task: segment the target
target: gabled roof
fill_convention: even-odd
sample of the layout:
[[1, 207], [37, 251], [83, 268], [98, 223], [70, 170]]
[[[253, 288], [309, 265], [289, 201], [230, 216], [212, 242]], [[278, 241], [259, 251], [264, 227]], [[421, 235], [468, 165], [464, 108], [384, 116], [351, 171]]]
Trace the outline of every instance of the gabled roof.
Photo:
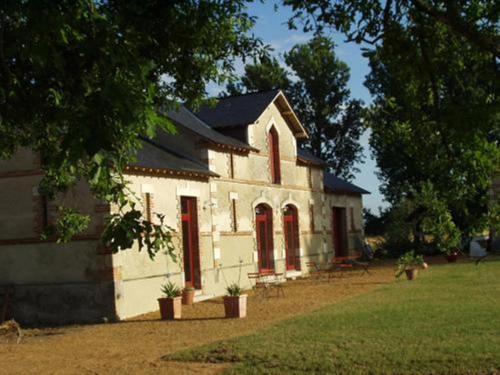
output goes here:
[[142, 146], [137, 155], [137, 160], [129, 165], [129, 170], [133, 170], [147, 172], [154, 172], [159, 173], [167, 171], [176, 171], [180, 173], [195, 176], [219, 176], [210, 170], [206, 166], [194, 159], [176, 150], [171, 149], [165, 145], [161, 145], [147, 138], [142, 138]]
[[324, 185], [325, 191], [336, 194], [371, 194], [371, 193], [351, 183], [339, 178], [334, 175], [330, 173], [324, 173]]
[[201, 106], [195, 114], [212, 128], [217, 129], [231, 127], [244, 126], [255, 123], [264, 111], [274, 101], [297, 138], [307, 138], [308, 136], [305, 129], [298, 119], [288, 101], [280, 89], [273, 90], [219, 98], [216, 106], [205, 105]]
[[199, 118], [183, 106], [180, 106], [178, 110], [169, 112], [164, 114], [177, 124], [186, 128], [194, 132], [210, 142], [218, 145], [227, 146], [232, 149], [248, 151], [258, 151], [255, 148], [245, 143], [233, 138], [224, 135], [214, 130]]
[[318, 158], [308, 151], [304, 149], [298, 148], [297, 151], [297, 157], [298, 161], [302, 162], [302, 163], [315, 165], [319, 166], [324, 167], [328, 165], [325, 161], [319, 158]]

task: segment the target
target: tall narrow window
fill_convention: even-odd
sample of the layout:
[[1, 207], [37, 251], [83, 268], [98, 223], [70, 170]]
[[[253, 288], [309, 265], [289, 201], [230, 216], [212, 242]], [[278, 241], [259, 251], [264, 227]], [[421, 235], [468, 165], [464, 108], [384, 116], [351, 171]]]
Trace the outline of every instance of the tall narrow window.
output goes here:
[[236, 203], [236, 199], [231, 199], [231, 203], [232, 219], [232, 231], [236, 233], [238, 229], [237, 222]]
[[229, 154], [230, 158], [230, 178], [234, 179], [234, 155], [231, 153]]
[[351, 231], [355, 231], [356, 230], [354, 214], [354, 208], [352, 207], [350, 207], [350, 211], [349, 213], [350, 217]]
[[151, 194], [149, 193], [145, 193], [145, 219], [150, 222], [152, 221], [152, 211], [151, 198]]
[[275, 128], [273, 126], [269, 132], [268, 139], [269, 159], [271, 174], [271, 179], [272, 183], [276, 184], [280, 184], [281, 181], [280, 168], [279, 141], [278, 134]]

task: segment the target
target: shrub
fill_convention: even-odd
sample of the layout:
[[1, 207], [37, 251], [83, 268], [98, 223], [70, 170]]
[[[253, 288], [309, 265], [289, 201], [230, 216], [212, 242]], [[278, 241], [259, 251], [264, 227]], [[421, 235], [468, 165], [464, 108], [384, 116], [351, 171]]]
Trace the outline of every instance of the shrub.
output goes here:
[[169, 281], [161, 287], [161, 290], [164, 295], [169, 298], [179, 297], [182, 293], [182, 289], [171, 281]]
[[240, 296], [242, 293], [242, 288], [236, 283], [231, 283], [226, 289], [228, 295], [231, 296]]
[[422, 255], [416, 255], [414, 251], [410, 251], [401, 256], [398, 260], [396, 264], [397, 264], [396, 277], [400, 277], [406, 270], [413, 269], [419, 267], [424, 267], [424, 260]]

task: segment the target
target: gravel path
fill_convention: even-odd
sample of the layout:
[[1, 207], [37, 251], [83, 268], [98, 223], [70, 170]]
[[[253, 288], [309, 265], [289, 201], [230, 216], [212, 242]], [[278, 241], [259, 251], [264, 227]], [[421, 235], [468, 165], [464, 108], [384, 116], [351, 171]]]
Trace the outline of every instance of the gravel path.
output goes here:
[[375, 262], [370, 275], [355, 274], [325, 282], [302, 280], [288, 282], [284, 287], [285, 297], [273, 297], [264, 300], [249, 293], [247, 318], [236, 320], [225, 320], [222, 299], [216, 299], [189, 306], [183, 306], [183, 319], [179, 321], [160, 321], [158, 312], [147, 314], [134, 319], [118, 323], [24, 330], [23, 342], [18, 345], [0, 345], [0, 373], [15, 374], [47, 373], [56, 374], [79, 373], [77, 374], [130, 373], [208, 374], [222, 371], [226, 365], [166, 362], [160, 357], [188, 348], [253, 332], [281, 320], [316, 310], [324, 306], [340, 302], [394, 281], [394, 267], [391, 263]]

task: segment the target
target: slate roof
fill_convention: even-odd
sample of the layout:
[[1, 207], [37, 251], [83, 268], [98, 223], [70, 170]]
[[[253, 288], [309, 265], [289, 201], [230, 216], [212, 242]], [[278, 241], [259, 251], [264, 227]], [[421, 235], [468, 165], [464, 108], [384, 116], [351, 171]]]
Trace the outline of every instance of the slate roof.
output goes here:
[[214, 130], [203, 121], [183, 106], [182, 106], [176, 111], [171, 111], [165, 114], [166, 116], [176, 123], [196, 133], [207, 140], [216, 144], [229, 146], [236, 149], [249, 150], [258, 151], [255, 148], [245, 143], [233, 138], [224, 135]]
[[351, 183], [339, 178], [334, 175], [330, 173], [324, 173], [324, 186], [327, 191], [334, 193], [359, 194], [371, 194], [371, 193]]
[[273, 90], [220, 98], [215, 106], [203, 105], [195, 112], [196, 116], [205, 122], [214, 129], [219, 128], [231, 127], [250, 124], [255, 122], [269, 104], [279, 94], [280, 89]]
[[298, 160], [306, 163], [307, 164], [314, 164], [320, 166], [327, 166], [327, 163], [323, 160], [319, 158], [318, 158], [308, 151], [307, 150], [298, 148], [297, 151], [297, 158]]
[[138, 152], [136, 161], [130, 164], [133, 167], [140, 167], [167, 170], [174, 170], [189, 173], [194, 173], [209, 176], [218, 176], [217, 174], [209, 170], [206, 166], [187, 155], [163, 145], [161, 145], [147, 138], [142, 138], [143, 147]]

